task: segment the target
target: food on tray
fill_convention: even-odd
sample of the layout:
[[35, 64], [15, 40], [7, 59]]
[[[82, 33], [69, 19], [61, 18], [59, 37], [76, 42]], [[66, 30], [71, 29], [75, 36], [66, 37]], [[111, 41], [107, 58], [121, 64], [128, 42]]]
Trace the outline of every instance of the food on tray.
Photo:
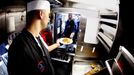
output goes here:
[[71, 44], [72, 43], [72, 39], [68, 38], [61, 38], [60, 41], [60, 43], [65, 44]]
[[65, 43], [69, 43], [70, 41], [70, 39], [66, 38], [64, 38], [63, 41]]
[[92, 75], [100, 71], [101, 69], [100, 65], [99, 65], [92, 63], [90, 65], [92, 69], [90, 70], [86, 73], [83, 75]]

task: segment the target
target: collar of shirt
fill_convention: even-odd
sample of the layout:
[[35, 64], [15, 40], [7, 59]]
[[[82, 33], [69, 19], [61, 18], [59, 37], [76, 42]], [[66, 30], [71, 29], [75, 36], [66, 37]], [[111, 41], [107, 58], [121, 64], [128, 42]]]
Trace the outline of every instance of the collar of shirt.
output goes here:
[[39, 35], [37, 38], [35, 38], [36, 41], [40, 47], [41, 47], [41, 46], [38, 40], [36, 39], [39, 38], [40, 39], [44, 46], [48, 49], [48, 45], [44, 42], [43, 38]]

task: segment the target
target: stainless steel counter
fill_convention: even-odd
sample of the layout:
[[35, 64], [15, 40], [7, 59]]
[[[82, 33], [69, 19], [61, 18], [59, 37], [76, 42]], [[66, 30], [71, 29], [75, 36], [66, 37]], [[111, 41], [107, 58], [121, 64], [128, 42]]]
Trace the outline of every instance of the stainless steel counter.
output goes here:
[[75, 58], [74, 59], [72, 69], [72, 75], [83, 75], [96, 73], [102, 69], [103, 65], [102, 65], [101, 61], [97, 60], [86, 60]]
[[88, 44], [84, 44], [82, 45], [78, 45], [75, 52], [76, 57], [87, 58], [97, 58], [98, 56], [97, 51], [95, 51], [95, 46], [93, 45]]

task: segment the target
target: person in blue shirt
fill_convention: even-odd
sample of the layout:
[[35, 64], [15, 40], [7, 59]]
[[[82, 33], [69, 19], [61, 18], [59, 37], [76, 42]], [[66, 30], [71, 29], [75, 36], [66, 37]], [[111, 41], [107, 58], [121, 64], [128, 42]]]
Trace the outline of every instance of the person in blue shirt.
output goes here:
[[72, 18], [72, 13], [69, 13], [68, 15], [68, 19], [65, 24], [67, 24], [65, 26], [64, 35], [62, 36], [69, 38], [73, 39], [73, 38], [75, 34], [76, 28], [74, 20]]

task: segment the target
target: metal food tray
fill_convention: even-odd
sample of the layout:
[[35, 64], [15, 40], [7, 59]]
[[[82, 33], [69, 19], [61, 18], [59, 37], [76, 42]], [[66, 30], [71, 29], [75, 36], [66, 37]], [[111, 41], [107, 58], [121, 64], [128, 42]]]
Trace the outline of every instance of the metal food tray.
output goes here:
[[73, 61], [72, 74], [73, 75], [84, 75], [90, 71], [92, 70], [92, 68], [91, 64], [95, 64], [101, 68], [103, 68], [104, 67], [101, 61], [97, 60], [77, 60], [79, 59]]

